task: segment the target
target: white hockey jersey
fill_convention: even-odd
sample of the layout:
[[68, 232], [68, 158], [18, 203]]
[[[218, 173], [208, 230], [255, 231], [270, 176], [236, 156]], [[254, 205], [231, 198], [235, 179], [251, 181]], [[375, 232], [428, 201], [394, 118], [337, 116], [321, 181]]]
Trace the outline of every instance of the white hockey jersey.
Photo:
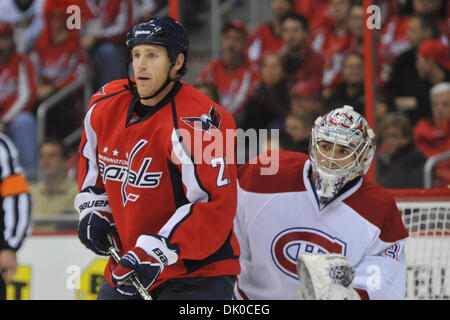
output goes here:
[[298, 299], [299, 280], [296, 271], [297, 256], [302, 253], [341, 253], [355, 266], [355, 278], [352, 285], [363, 299], [403, 299], [405, 295], [406, 263], [404, 248], [408, 238], [408, 233], [403, 224], [401, 216], [391, 195], [382, 187], [362, 178], [355, 181], [336, 198], [324, 207], [319, 209], [318, 199], [309, 178], [311, 164], [308, 156], [300, 153], [284, 151], [279, 152], [279, 172], [275, 175], [260, 175], [261, 165], [245, 164], [239, 168], [238, 208], [235, 220], [235, 229], [241, 249], [240, 261], [242, 270], [234, 289], [234, 299], [250, 299], [291, 300]]

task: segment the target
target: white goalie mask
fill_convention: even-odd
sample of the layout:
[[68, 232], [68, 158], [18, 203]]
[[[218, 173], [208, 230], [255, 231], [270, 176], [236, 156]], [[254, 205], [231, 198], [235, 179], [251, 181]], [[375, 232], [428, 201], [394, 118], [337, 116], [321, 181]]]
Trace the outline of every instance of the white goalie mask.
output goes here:
[[[367, 173], [373, 158], [375, 150], [375, 135], [365, 119], [350, 106], [345, 105], [341, 108], [334, 109], [322, 117], [317, 118], [312, 129], [309, 150], [314, 178], [314, 183], [317, 195], [322, 201], [326, 201], [332, 198], [350, 181], [358, 177]], [[340, 153], [339, 150], [345, 150]]]

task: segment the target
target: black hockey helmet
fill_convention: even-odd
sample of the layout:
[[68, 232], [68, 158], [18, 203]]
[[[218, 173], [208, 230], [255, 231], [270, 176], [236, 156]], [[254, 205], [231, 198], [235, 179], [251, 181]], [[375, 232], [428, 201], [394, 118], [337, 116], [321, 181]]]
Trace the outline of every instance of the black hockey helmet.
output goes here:
[[181, 52], [185, 57], [185, 62], [182, 68], [179, 72], [179, 74], [186, 74], [186, 65], [187, 53], [189, 49], [189, 43], [187, 33], [183, 25], [172, 18], [168, 17], [161, 17], [157, 16], [155, 17], [151, 17], [136, 25], [128, 32], [126, 44], [129, 53], [135, 45], [144, 44], [154, 44], [166, 47], [170, 61], [174, 63]]

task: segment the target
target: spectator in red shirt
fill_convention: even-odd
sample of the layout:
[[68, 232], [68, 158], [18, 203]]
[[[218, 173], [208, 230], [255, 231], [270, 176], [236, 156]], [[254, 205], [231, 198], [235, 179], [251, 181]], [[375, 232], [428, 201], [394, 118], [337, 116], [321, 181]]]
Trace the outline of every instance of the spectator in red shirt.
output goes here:
[[356, 53], [351, 53], [345, 56], [342, 69], [342, 81], [330, 94], [325, 100], [326, 107], [330, 110], [342, 105], [349, 105], [353, 106], [355, 111], [364, 116], [365, 114], [364, 76], [364, 60], [363, 56], [355, 52]]
[[68, 85], [77, 79], [80, 73], [87, 71], [86, 66], [86, 59], [80, 43], [79, 33], [77, 29], [69, 29], [65, 26], [67, 17], [66, 10], [72, 1], [66, 0], [46, 0], [43, 10], [43, 16], [44, 28], [42, 34], [33, 48], [32, 57], [37, 74], [38, 82], [38, 99], [42, 101], [58, 90]]
[[[450, 82], [441, 82], [432, 87], [430, 91], [432, 111], [432, 117], [421, 119], [414, 128], [414, 142], [416, 146], [427, 158], [450, 150]], [[435, 186], [438, 187], [448, 188], [450, 185], [450, 160], [448, 159], [437, 164], [435, 174]]]
[[317, 86], [321, 87], [325, 61], [321, 55], [312, 49], [308, 42], [309, 31], [308, 22], [304, 16], [294, 13], [292, 13], [285, 16], [282, 21], [282, 35], [285, 45], [281, 51], [284, 61], [284, 67], [288, 74], [289, 85], [301, 81], [309, 81], [314, 82]]
[[96, 79], [95, 84], [96, 89], [113, 80], [122, 78], [126, 78], [127, 58], [127, 54], [123, 44], [125, 41], [127, 32], [133, 25], [133, 5], [132, 0], [117, 0], [113, 1], [95, 0], [80, 0], [83, 21], [82, 30], [82, 45], [87, 52], [93, 66], [94, 66]]
[[259, 79], [258, 71], [249, 62], [246, 55], [247, 29], [244, 23], [240, 21], [234, 20], [225, 23], [222, 28], [222, 33], [221, 44], [222, 48], [221, 57], [210, 62], [206, 68], [199, 74], [197, 82], [211, 82], [217, 87], [220, 98], [220, 104], [231, 113], [237, 122], [239, 122], [248, 99], [252, 91], [254, 86]]
[[326, 111], [323, 104], [322, 105], [321, 89], [320, 85], [313, 81], [299, 81], [292, 86], [290, 93], [290, 112], [294, 112], [294, 113], [298, 110], [306, 110], [309, 112], [317, 114], [322, 114], [326, 113]]
[[299, 13], [303, 15], [308, 19], [310, 28], [314, 30], [321, 27], [328, 22], [329, 18], [329, 0], [294, 0], [295, 4], [294, 6], [295, 12]]
[[382, 34], [380, 41], [383, 50], [391, 57], [392, 61], [399, 55], [411, 47], [408, 37], [409, 20], [412, 15], [433, 15], [439, 26], [439, 35], [448, 40], [448, 35], [449, 31], [448, 26], [449, 16], [446, 17], [446, 7], [448, 10], [448, 0], [408, 0], [400, 4], [396, 1], [391, 1], [391, 9], [394, 9], [394, 14], [391, 14], [389, 19], [383, 27]]
[[278, 51], [283, 47], [283, 40], [281, 34], [281, 21], [284, 15], [285, 15], [293, 10], [293, 0], [271, 0], [270, 3], [272, 13], [272, 17], [271, 21], [263, 23], [256, 27], [250, 36], [248, 42], [248, 54], [249, 60], [253, 63], [259, 63], [261, 59], [266, 53]]
[[332, 89], [336, 87], [340, 80], [340, 72], [342, 68], [342, 64], [345, 54], [352, 50], [353, 36], [349, 29], [348, 21], [352, 2], [351, 0], [330, 0], [329, 5], [330, 21], [322, 27], [311, 34], [310, 39], [312, 48], [324, 56], [325, 60], [325, 66], [322, 84], [324, 88], [323, 94], [326, 97]]
[[[59, 90], [67, 86], [77, 80], [82, 75], [80, 74], [88, 71], [85, 55], [80, 43], [79, 30], [75, 29], [70, 29], [66, 28], [67, 12], [66, 14], [67, 7], [71, 5], [72, 0], [46, 0], [43, 10], [43, 18], [44, 28], [42, 34], [33, 47], [31, 57], [36, 70], [38, 86], [37, 97], [40, 102], [45, 100]], [[58, 107], [52, 109], [49, 113], [46, 121], [53, 125], [48, 125], [46, 135], [62, 138], [72, 132], [81, 125], [82, 116], [85, 110], [81, 103], [77, 104], [80, 100], [72, 95], [59, 103]]]
[[418, 55], [416, 63], [416, 67], [420, 78], [423, 80], [420, 86], [417, 86], [415, 96], [418, 102], [419, 107], [417, 113], [418, 118], [431, 116], [430, 101], [430, 89], [435, 85], [441, 82], [450, 82], [450, 47], [445, 45], [439, 40], [435, 40], [427, 40], [422, 43], [417, 51]]
[[263, 58], [261, 63], [260, 72], [261, 80], [256, 84], [255, 88], [250, 97], [244, 113], [242, 122], [237, 125], [244, 129], [248, 129], [252, 128], [258, 130], [258, 129], [281, 128], [284, 124], [285, 118], [289, 111], [289, 92], [286, 80], [286, 73], [283, 67], [283, 62], [281, 56], [277, 53], [267, 53]]
[[[394, 61], [388, 82], [385, 87], [388, 91], [393, 101], [392, 103], [399, 111], [410, 113], [414, 113], [418, 107], [424, 108], [429, 105], [428, 98], [424, 101], [417, 101], [415, 96], [417, 92], [417, 86], [422, 85], [417, 69], [414, 67], [416, 63], [418, 47], [426, 40], [435, 38], [437, 35], [437, 24], [433, 16], [420, 15], [416, 15], [409, 18], [408, 33], [407, 33], [411, 48], [400, 54]], [[412, 117], [413, 124], [418, 121]]]
[[35, 106], [37, 86], [35, 80], [35, 72], [32, 64], [29, 59], [25, 56], [16, 52], [13, 36], [13, 31], [12, 26], [7, 23], [0, 21], [0, 131], [4, 131], [12, 138], [18, 149], [21, 163], [24, 168], [27, 179], [32, 180], [36, 179], [37, 173], [37, 151], [36, 128], [36, 121], [31, 111]]

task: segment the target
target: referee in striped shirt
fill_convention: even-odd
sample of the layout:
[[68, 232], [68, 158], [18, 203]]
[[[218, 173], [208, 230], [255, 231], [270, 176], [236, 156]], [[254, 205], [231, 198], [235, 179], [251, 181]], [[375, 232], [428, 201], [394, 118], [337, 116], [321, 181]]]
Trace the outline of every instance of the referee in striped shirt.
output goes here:
[[31, 210], [31, 198], [26, 180], [23, 174], [23, 170], [18, 160], [18, 152], [12, 141], [4, 134], [0, 132], [0, 274], [0, 300], [6, 300], [6, 284], [12, 280], [17, 270], [17, 262], [16, 253], [31, 230], [30, 220]]

